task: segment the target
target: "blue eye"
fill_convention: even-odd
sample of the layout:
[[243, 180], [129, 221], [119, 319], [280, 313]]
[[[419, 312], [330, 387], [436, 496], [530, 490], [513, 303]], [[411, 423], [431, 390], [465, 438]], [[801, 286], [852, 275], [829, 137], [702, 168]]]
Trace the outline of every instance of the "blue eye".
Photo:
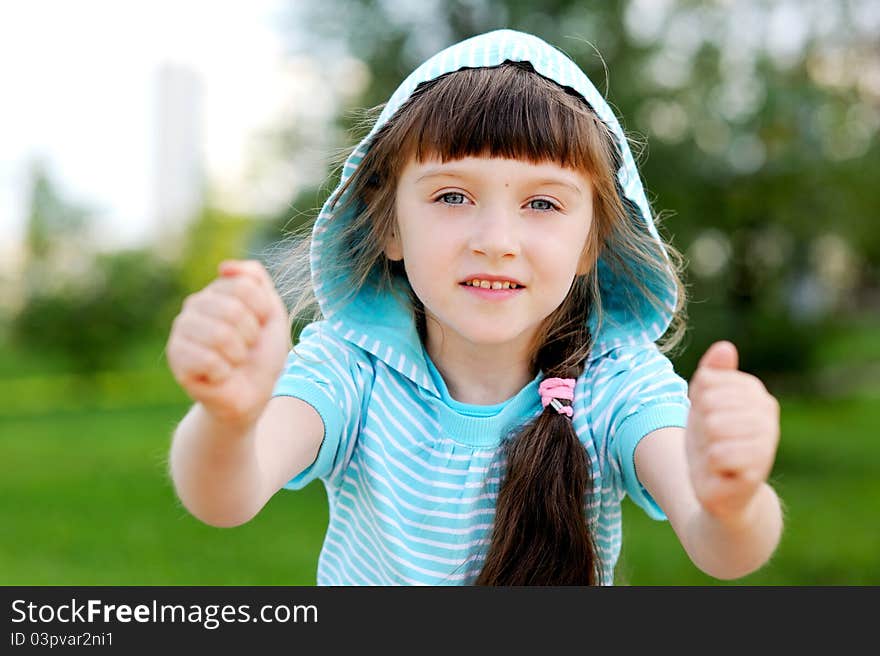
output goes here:
[[[530, 201], [530, 205], [532, 205], [532, 209], [535, 209], [539, 211], [543, 211], [558, 210], [558, 206], [546, 199], [535, 199]], [[542, 207], [535, 207], [533, 204], [535, 203], [540, 203], [545, 205]]]
[[[443, 194], [436, 199], [437, 201], [441, 201], [447, 204], [453, 205], [457, 205], [464, 204], [466, 199], [463, 193], [457, 192], [448, 192]], [[454, 198], [451, 201], [445, 200], [450, 198], [450, 197]]]

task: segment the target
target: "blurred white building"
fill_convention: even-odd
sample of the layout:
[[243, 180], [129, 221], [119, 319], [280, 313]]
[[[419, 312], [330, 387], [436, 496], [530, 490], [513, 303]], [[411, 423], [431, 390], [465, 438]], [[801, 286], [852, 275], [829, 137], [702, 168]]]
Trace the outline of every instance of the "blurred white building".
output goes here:
[[155, 232], [155, 242], [160, 253], [174, 258], [182, 242], [181, 237], [186, 226], [203, 204], [205, 185], [203, 118], [204, 91], [200, 76], [193, 70], [178, 64], [166, 63], [157, 70], [155, 99], [152, 212], [154, 219], [151, 223]]

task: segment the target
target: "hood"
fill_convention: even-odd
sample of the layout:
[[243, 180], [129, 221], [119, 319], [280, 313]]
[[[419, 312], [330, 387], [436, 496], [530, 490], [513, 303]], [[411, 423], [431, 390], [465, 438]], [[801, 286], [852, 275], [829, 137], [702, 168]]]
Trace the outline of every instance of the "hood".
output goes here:
[[[592, 83], [573, 61], [557, 49], [533, 35], [506, 29], [502, 29], [475, 36], [447, 48], [428, 59], [409, 75], [394, 92], [372, 129], [347, 159], [338, 185], [323, 207], [313, 227], [310, 257], [312, 282], [324, 318], [339, 336], [368, 351], [392, 368], [434, 394], [440, 396], [431, 374], [411, 306], [386, 292], [378, 293], [378, 274], [367, 281], [357, 296], [347, 304], [337, 302], [354, 283], [343, 276], [334, 278], [324, 274], [326, 263], [347, 258], [336, 233], [353, 218], [329, 208], [342, 186], [365, 156], [373, 135], [401, 106], [419, 84], [464, 67], [501, 65], [505, 60], [530, 62], [538, 73], [581, 94], [617, 137], [622, 156], [618, 177], [624, 203], [638, 229], [646, 231], [661, 244], [634, 160], [620, 126], [611, 108]], [[676, 290], [672, 277], [642, 279], [668, 306], [662, 313], [657, 312], [639, 290], [615, 275], [600, 257], [598, 271], [604, 314], [600, 334], [596, 333], [596, 316], [585, 317], [595, 338], [589, 360], [594, 360], [621, 345], [656, 341], [668, 328], [676, 301]], [[622, 303], [625, 297], [636, 300], [641, 310], [634, 313], [629, 304]], [[405, 281], [398, 281], [401, 299], [409, 298]]]

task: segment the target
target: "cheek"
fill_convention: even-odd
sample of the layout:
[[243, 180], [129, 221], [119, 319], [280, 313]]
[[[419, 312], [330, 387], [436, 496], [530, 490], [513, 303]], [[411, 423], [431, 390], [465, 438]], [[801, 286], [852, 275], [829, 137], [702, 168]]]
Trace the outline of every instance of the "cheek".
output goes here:
[[447, 282], [456, 272], [454, 267], [453, 246], [449, 240], [449, 236], [441, 231], [434, 229], [425, 229], [425, 226], [402, 225], [402, 251], [404, 266], [411, 283], [416, 291], [430, 287], [435, 287], [442, 282]]
[[404, 228], [403, 239], [403, 249], [409, 255], [411, 260], [422, 262], [434, 262], [443, 259], [445, 253], [447, 258], [451, 248], [450, 237], [442, 231], [425, 225]]
[[531, 234], [528, 249], [535, 267], [539, 267], [542, 274], [552, 280], [561, 279], [572, 277], [577, 267], [582, 245], [578, 240], [580, 236], [572, 234], [552, 233], [542, 230]]
[[437, 265], [441, 264], [448, 269], [449, 261], [460, 239], [451, 223], [436, 219], [430, 215], [430, 210], [426, 210], [422, 205], [417, 208], [409, 208], [410, 214], [401, 216], [398, 222], [403, 238], [403, 250], [408, 259], [423, 268], [431, 267], [434, 272], [438, 272]]
[[578, 236], [574, 235], [568, 235], [567, 240], [556, 237], [548, 239], [546, 235], [542, 238], [536, 238], [530, 251], [530, 263], [536, 278], [542, 288], [546, 303], [554, 308], [564, 301], [578, 272], [581, 261], [582, 243], [577, 242]]
[[404, 262], [407, 274], [414, 289], [422, 295], [432, 296], [456, 282], [454, 278], [458, 271], [450, 250], [437, 239], [432, 240], [421, 238], [407, 243]]

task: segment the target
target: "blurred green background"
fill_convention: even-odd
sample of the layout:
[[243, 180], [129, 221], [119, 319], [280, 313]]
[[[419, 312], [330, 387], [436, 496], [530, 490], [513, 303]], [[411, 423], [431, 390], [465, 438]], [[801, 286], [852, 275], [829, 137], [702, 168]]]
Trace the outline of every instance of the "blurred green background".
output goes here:
[[[667, 523], [653, 522], [627, 500], [624, 512], [624, 545], [616, 576], [622, 585], [880, 585], [880, 231], [877, 227], [880, 169], [880, 51], [876, 38], [880, 17], [876, 2], [805, 3], [646, 1], [614, 3], [437, 0], [421, 3], [328, 0], [298, 4], [295, 28], [280, 15], [278, 29], [291, 32], [291, 49], [319, 60], [346, 52], [362, 81], [325, 120], [333, 149], [351, 147], [362, 133], [357, 109], [381, 103], [414, 66], [449, 43], [492, 28], [509, 27], [538, 34], [573, 57], [611, 101], [640, 148], [642, 174], [665, 235], [689, 259], [690, 323], [684, 350], [673, 358], [678, 372], [688, 379], [705, 347], [717, 339], [731, 339], [739, 346], [742, 368], [761, 377], [782, 406], [782, 438], [771, 480], [785, 503], [786, 525], [781, 545], [766, 567], [740, 580], [720, 583], [693, 567]], [[298, 492], [280, 492], [252, 522], [230, 530], [207, 527], [189, 515], [176, 499], [166, 470], [171, 434], [190, 404], [169, 373], [163, 351], [172, 320], [186, 295], [209, 283], [224, 257], [258, 257], [313, 216], [333, 184], [297, 189], [279, 213], [228, 211], [209, 192], [178, 243], [79, 256], [77, 276], [59, 268], [90, 226], [90, 212], [63, 195], [46, 169], [33, 165], [23, 275], [0, 316], [0, 494], [4, 520], [0, 552], [0, 584], [65, 585], [312, 585], [327, 518], [326, 498], [320, 482]], [[282, 162], [313, 146], [309, 129], [282, 122], [264, 135]]]

